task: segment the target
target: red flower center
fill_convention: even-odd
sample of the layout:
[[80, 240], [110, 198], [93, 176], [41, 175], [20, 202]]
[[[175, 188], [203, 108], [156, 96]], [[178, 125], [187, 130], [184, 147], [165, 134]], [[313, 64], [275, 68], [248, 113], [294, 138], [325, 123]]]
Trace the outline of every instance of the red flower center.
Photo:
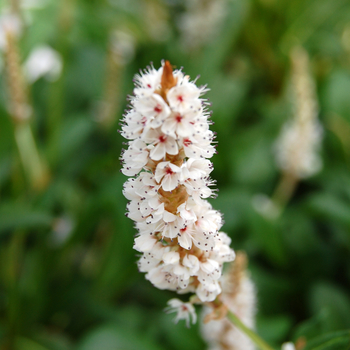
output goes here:
[[177, 114], [175, 119], [176, 119], [177, 122], [180, 123], [183, 117], [179, 114]]
[[166, 170], [166, 175], [170, 175], [174, 173], [173, 172], [170, 167], [167, 167]]
[[162, 109], [160, 105], [157, 105], [154, 109], [155, 112], [158, 113], [162, 112]]
[[188, 146], [192, 144], [191, 140], [188, 138], [184, 139], [183, 142], [184, 146], [188, 147]]
[[163, 135], [162, 134], [159, 138], [159, 142], [162, 143], [164, 143], [166, 141], [166, 137]]

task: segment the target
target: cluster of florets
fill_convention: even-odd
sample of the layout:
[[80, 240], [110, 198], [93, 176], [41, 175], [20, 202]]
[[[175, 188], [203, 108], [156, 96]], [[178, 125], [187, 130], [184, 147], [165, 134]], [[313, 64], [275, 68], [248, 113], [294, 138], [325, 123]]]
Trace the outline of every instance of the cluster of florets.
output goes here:
[[138, 233], [133, 247], [142, 254], [138, 263], [139, 270], [147, 273], [146, 278], [158, 288], [173, 290], [181, 293], [194, 292], [202, 302], [213, 301], [221, 292], [221, 287], [218, 281], [222, 273], [222, 263], [234, 260], [234, 251], [229, 247], [230, 239], [225, 233], [219, 231], [222, 225], [222, 218], [219, 212], [214, 210], [206, 198], [215, 196], [215, 192], [210, 187], [214, 182], [208, 177], [214, 167], [208, 159], [216, 152], [212, 142], [215, 134], [209, 129], [207, 102], [200, 97], [206, 91], [206, 87], [199, 87], [179, 70], [173, 72], [170, 64], [167, 60], [158, 71], [152, 67], [134, 78], [136, 86], [131, 102], [131, 107], [124, 117], [121, 134], [128, 140], [128, 148], [122, 155], [123, 166], [122, 171], [126, 176], [136, 176], [127, 181], [124, 186], [124, 195], [129, 200], [127, 216], [136, 222]]

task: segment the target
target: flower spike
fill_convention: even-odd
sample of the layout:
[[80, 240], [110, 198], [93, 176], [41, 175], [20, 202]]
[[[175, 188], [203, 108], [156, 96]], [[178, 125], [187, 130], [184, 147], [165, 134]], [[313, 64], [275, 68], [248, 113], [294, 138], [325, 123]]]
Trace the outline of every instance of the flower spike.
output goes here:
[[188, 325], [190, 319], [196, 320], [195, 311], [192, 304], [196, 302], [204, 303], [215, 301], [221, 292], [220, 278], [222, 273], [223, 263], [233, 261], [235, 256], [234, 251], [229, 247], [231, 240], [226, 234], [220, 231], [223, 221], [220, 213], [213, 209], [207, 198], [216, 196], [215, 191], [210, 188], [214, 183], [209, 176], [214, 167], [209, 160], [215, 152], [213, 144], [214, 134], [209, 128], [208, 118], [210, 117], [205, 101], [201, 96], [207, 91], [206, 87], [198, 87], [180, 70], [173, 70], [169, 61], [165, 61], [160, 69], [156, 70], [153, 66], [135, 76], [135, 87], [130, 110], [124, 115], [121, 133], [128, 140], [128, 148], [121, 156], [123, 166], [122, 171], [125, 175], [133, 177], [125, 183], [123, 193], [129, 201], [127, 216], [136, 222], [138, 233], [134, 243], [134, 248], [143, 254], [138, 262], [139, 271], [146, 273], [146, 279], [158, 288], [172, 290], [182, 294], [187, 292], [196, 293], [188, 304], [173, 298], [169, 303], [170, 310], [177, 312], [176, 320], [185, 319]]

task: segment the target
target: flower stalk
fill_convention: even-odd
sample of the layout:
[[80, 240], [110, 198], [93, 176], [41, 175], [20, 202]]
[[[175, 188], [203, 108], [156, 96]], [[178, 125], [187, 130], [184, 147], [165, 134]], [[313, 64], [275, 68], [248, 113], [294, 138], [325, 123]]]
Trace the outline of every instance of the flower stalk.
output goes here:
[[134, 55], [135, 47], [135, 40], [132, 34], [125, 30], [119, 29], [112, 32], [110, 36], [110, 41], [106, 61], [106, 68], [104, 92], [98, 107], [97, 116], [97, 121], [107, 130], [111, 128], [115, 123], [117, 118], [116, 117], [120, 107], [120, 88], [124, 76], [126, 63], [127, 64]]
[[41, 189], [45, 187], [49, 179], [47, 167], [40, 157], [31, 128], [29, 123], [32, 112], [31, 106], [29, 105], [26, 92], [26, 87], [21, 69], [16, 34], [9, 28], [6, 32], [6, 48], [5, 53], [10, 103], [9, 110], [14, 123], [14, 128], [15, 138], [23, 168], [33, 188], [37, 189]]

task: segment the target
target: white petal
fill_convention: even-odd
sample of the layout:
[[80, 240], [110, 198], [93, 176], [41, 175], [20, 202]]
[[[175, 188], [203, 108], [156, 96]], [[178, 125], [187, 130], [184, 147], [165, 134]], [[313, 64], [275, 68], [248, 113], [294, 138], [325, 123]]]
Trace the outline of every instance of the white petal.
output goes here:
[[176, 141], [170, 136], [169, 136], [165, 145], [166, 151], [168, 154], [173, 155], [174, 155], [178, 154], [178, 146]]
[[192, 246], [192, 239], [190, 235], [186, 232], [185, 232], [181, 234], [182, 235], [178, 237], [178, 242], [182, 248], [190, 250]]
[[163, 260], [165, 264], [175, 264], [179, 262], [180, 256], [178, 252], [171, 251], [166, 253], [163, 256]]
[[162, 182], [162, 186], [164, 190], [169, 192], [170, 191], [174, 190], [178, 185], [178, 176], [165, 176]]
[[199, 268], [199, 262], [198, 258], [194, 255], [190, 254], [186, 254], [186, 255], [183, 259], [182, 264], [190, 269], [192, 275], [196, 274], [198, 272]]
[[138, 251], [143, 252], [145, 252], [150, 251], [157, 242], [157, 240], [152, 237], [154, 236], [146, 235], [141, 235], [135, 239], [133, 248]]
[[164, 221], [169, 223], [170, 222], [171, 222], [175, 221], [178, 217], [175, 215], [165, 210], [163, 215], [163, 219]]
[[150, 158], [157, 161], [160, 160], [165, 157], [166, 149], [164, 143], [158, 143], [150, 152]]

